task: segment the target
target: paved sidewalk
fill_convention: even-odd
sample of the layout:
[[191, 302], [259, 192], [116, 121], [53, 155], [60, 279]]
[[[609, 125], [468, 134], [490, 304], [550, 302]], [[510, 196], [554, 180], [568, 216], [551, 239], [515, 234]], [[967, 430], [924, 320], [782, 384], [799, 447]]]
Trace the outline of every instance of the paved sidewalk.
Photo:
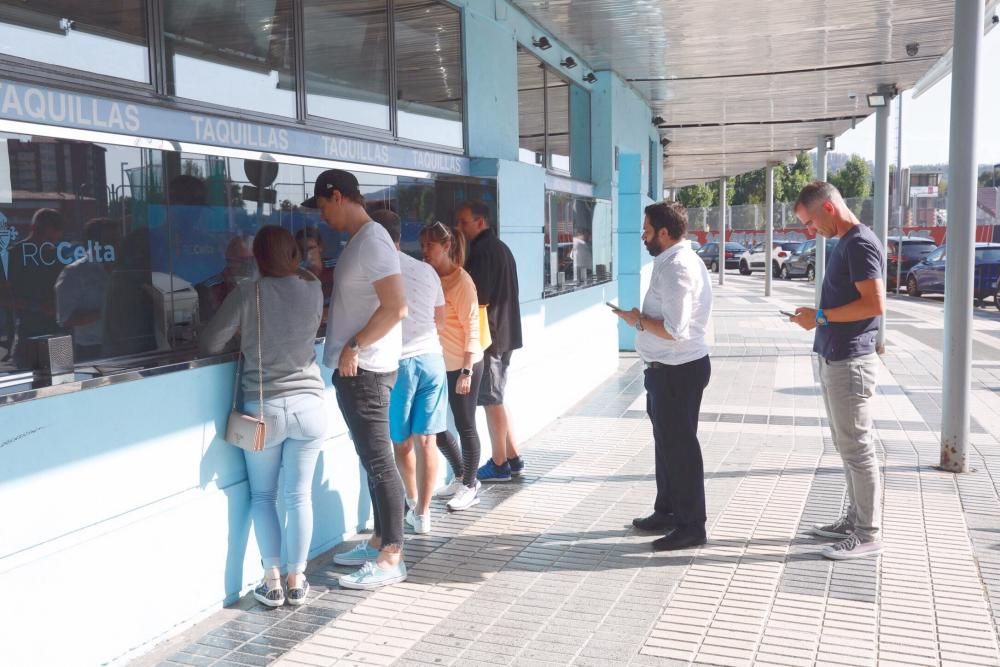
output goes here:
[[843, 473], [829, 437], [812, 368], [810, 336], [779, 319], [776, 309], [810, 302], [805, 286], [777, 283], [775, 299], [760, 298], [760, 282], [727, 275], [727, 285], [716, 292], [713, 377], [704, 402], [700, 430], [707, 480], [710, 540], [702, 549], [658, 555], [648, 549], [652, 536], [636, 533], [629, 521], [649, 511], [654, 491], [652, 433], [644, 412], [640, 361], [623, 354], [619, 374], [525, 445], [526, 475], [518, 482], [485, 486], [481, 505], [451, 516], [435, 501], [433, 535], [408, 537], [406, 557], [411, 576], [404, 584], [369, 593], [339, 590], [329, 554], [309, 569], [314, 597], [304, 608], [269, 611], [246, 599], [138, 662], [198, 665], [564, 665], [779, 665], [1000, 664], [997, 629], [1000, 618], [1000, 404], [1000, 362], [976, 365], [973, 474], [959, 477], [937, 471], [941, 359], [916, 346], [890, 345], [875, 402], [876, 435], [885, 468], [883, 557], [835, 563], [817, 555], [823, 543], [806, 535], [808, 525], [838, 516], [844, 499]]

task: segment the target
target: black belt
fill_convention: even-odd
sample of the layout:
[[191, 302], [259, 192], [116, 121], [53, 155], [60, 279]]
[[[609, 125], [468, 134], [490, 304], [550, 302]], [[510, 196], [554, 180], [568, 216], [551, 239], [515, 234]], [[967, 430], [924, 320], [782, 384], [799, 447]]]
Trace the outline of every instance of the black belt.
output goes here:
[[657, 370], [670, 368], [673, 366], [655, 361], [650, 362], [646, 362], [646, 368], [651, 369]]

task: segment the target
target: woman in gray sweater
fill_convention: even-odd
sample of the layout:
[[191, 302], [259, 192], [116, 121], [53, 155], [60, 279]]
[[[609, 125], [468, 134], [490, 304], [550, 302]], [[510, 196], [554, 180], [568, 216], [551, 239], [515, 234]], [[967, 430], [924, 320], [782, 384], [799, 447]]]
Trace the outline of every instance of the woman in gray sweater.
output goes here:
[[[327, 429], [327, 413], [324, 402], [324, 386], [316, 360], [314, 341], [322, 315], [323, 296], [320, 280], [300, 267], [300, 252], [290, 232], [277, 226], [263, 226], [253, 241], [253, 252], [260, 274], [259, 280], [244, 280], [229, 294], [199, 337], [200, 349], [207, 354], [219, 353], [235, 335], [241, 334], [240, 346], [244, 359], [242, 383], [245, 415], [263, 415], [266, 425], [266, 439], [263, 451], [244, 451], [251, 495], [251, 515], [265, 573], [262, 583], [254, 591], [255, 598], [264, 605], [278, 607], [287, 600], [281, 584], [281, 528], [276, 506], [279, 471], [284, 470], [284, 496], [287, 519], [286, 539], [288, 604], [301, 605], [306, 599], [309, 587], [304, 574], [313, 528], [311, 490], [314, 471]], [[260, 299], [260, 338], [258, 347], [257, 285]], [[263, 393], [263, 405], [258, 398]]]

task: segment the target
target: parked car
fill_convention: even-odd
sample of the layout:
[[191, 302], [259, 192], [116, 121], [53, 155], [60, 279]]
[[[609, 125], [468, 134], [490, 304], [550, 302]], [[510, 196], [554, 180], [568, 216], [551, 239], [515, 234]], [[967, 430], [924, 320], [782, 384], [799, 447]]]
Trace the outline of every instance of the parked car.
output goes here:
[[[913, 266], [907, 274], [907, 291], [910, 296], [919, 297], [925, 294], [945, 294], [945, 271], [947, 255], [947, 246], [940, 246], [927, 255], [924, 259]], [[973, 283], [974, 297], [978, 303], [997, 293], [997, 283], [1000, 278], [1000, 243], [976, 243], [975, 248], [974, 282]]]
[[[739, 268], [741, 275], [751, 275], [754, 270], [763, 270], [766, 263], [766, 242], [761, 242], [756, 244], [741, 255]], [[772, 256], [772, 275], [776, 277], [780, 276], [780, 269], [784, 262], [801, 243], [797, 241], [774, 241]]]
[[[719, 268], [718, 264], [719, 256], [719, 246], [718, 242], [710, 242], [703, 245], [697, 252], [704, 262], [706, 266], [713, 272], [717, 272]], [[747, 249], [740, 244], [735, 242], [727, 242], [725, 246], [725, 269], [734, 269], [739, 267], [739, 258]]]
[[[780, 270], [780, 277], [787, 280], [798, 277], [804, 277], [809, 281], [815, 280], [815, 262], [816, 240], [812, 239], [803, 243], [791, 253], [790, 257], [786, 259]], [[840, 239], [834, 238], [826, 240], [826, 258], [827, 262]]]
[[[938, 245], [930, 238], [890, 237], [888, 241], [887, 270], [888, 271], [886, 288], [893, 291], [896, 287], [897, 276], [907, 277], [910, 269], [930, 254]], [[902, 250], [902, 262], [899, 261], [899, 249], [900, 245]]]

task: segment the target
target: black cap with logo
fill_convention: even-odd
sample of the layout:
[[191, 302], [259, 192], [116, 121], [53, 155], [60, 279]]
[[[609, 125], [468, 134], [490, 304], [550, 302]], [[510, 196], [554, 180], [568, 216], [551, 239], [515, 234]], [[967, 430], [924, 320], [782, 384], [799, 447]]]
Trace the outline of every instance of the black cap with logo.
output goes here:
[[350, 172], [338, 169], [331, 169], [323, 172], [319, 175], [315, 183], [313, 196], [303, 202], [301, 206], [308, 208], [317, 208], [317, 197], [321, 196], [328, 197], [336, 190], [346, 197], [360, 195], [360, 190], [357, 178]]

